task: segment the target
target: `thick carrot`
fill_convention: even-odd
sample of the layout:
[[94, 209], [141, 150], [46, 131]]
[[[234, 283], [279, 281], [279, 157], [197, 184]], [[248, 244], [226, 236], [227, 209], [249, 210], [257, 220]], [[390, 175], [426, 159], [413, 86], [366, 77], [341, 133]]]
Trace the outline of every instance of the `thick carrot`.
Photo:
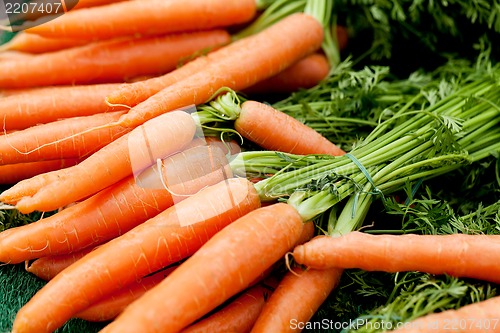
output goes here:
[[172, 272], [177, 268], [177, 265], [165, 269], [136, 281], [104, 298], [91, 306], [75, 315], [74, 317], [94, 322], [108, 321], [117, 317], [127, 306], [140, 297], [147, 291], [151, 289], [167, 277]]
[[88, 41], [76, 39], [71, 39], [49, 38], [23, 32], [19, 32], [7, 43], [0, 46], [0, 52], [7, 51], [16, 51], [25, 52], [31, 54], [36, 54], [56, 51], [82, 45], [88, 44]]
[[107, 39], [122, 36], [139, 34], [143, 35], [154, 34], [162, 34], [188, 31], [205, 30], [247, 22], [253, 18], [256, 12], [256, 5], [255, 0], [228, 1], [220, 0], [150, 0], [148, 1], [128, 1], [91, 8], [72, 11], [51, 21], [26, 30], [28, 32], [50, 37], [63, 38], [92, 39]]
[[59, 160], [54, 160], [24, 163], [5, 165], [0, 166], [0, 184], [14, 184], [25, 179], [27, 179], [37, 175], [51, 171], [58, 170], [72, 166], [76, 165], [81, 159], [61, 159]]
[[500, 295], [489, 299], [464, 306], [456, 310], [449, 310], [424, 316], [409, 322], [403, 323], [400, 328], [393, 331], [399, 333], [416, 333], [423, 332], [444, 333], [452, 331], [457, 332], [468, 332], [472, 333], [481, 332], [489, 332], [491, 333], [500, 332], [499, 317], [498, 309], [500, 308]]
[[[500, 240], [497, 236], [456, 234], [450, 235], [371, 235], [360, 232], [352, 232], [340, 237], [318, 236], [306, 244], [300, 245], [294, 249], [293, 256], [298, 263], [314, 268], [323, 269], [330, 267], [349, 268], [358, 268], [370, 271], [384, 271], [388, 272], [411, 271], [420, 271], [435, 274], [447, 274], [452, 276], [474, 278], [497, 283], [500, 283], [500, 270], [495, 253], [500, 250]], [[397, 252], [397, 256], [392, 255]], [[480, 256], [481, 260], [476, 259]]]
[[180, 332], [185, 333], [225, 333], [238, 332], [242, 333], [249, 332], [257, 319], [265, 304], [272, 292], [272, 288], [259, 284], [248, 289], [235, 299], [221, 309], [217, 311], [213, 314], [197, 322]]
[[[177, 154], [164, 163], [166, 169], [170, 169], [171, 164], [180, 166], [181, 172], [190, 175], [189, 187], [185, 185], [183, 193], [178, 180], [168, 171], [172, 183], [179, 184], [176, 188], [180, 195], [175, 196], [165, 189], [150, 189], [137, 185], [144, 182], [139, 175], [137, 180], [131, 176], [118, 183], [75, 205], [34, 223], [6, 230], [0, 233], [0, 262], [17, 263], [45, 256], [51, 256], [72, 253], [88, 247], [92, 247], [119, 236], [150, 218], [208, 186], [215, 184], [226, 178], [231, 176], [230, 170], [220, 168], [224, 163], [225, 157], [221, 150], [204, 147], [192, 148], [190, 154]], [[192, 160], [199, 160], [199, 154], [205, 158], [205, 164], [195, 164]]]
[[8, 130], [13, 129], [24, 129], [39, 124], [52, 122], [62, 118], [85, 116], [112, 111], [117, 111], [125, 109], [118, 106], [112, 107], [105, 102], [105, 98], [110, 92], [115, 90], [121, 84], [97, 84], [95, 85], [88, 85], [38, 88], [7, 90], [2, 93], [7, 97], [0, 99], [0, 120], [3, 127]]
[[300, 326], [309, 321], [334, 288], [338, 285], [342, 273], [341, 269], [316, 270], [312, 269], [305, 271], [296, 268], [293, 272], [287, 273], [269, 299], [262, 310], [251, 331], [255, 333], [266, 332], [299, 332], [302, 330]]
[[87, 131], [86, 130], [104, 125], [117, 120], [124, 113], [120, 111], [93, 115], [89, 116], [69, 118], [58, 121], [31, 127], [26, 129], [14, 132], [10, 134], [0, 136], [0, 150], [2, 153], [0, 157], [0, 165], [19, 163], [33, 162], [45, 160], [71, 158], [83, 158], [95, 152], [131, 130], [130, 128], [118, 127], [104, 127], [97, 130]]
[[230, 35], [225, 30], [214, 30], [189, 33], [183, 33], [158, 37], [151, 37], [129, 38], [99, 42], [50, 53], [36, 55], [23, 61], [8, 61], [0, 64], [0, 87], [7, 88], [18, 88], [40, 86], [105, 82], [120, 82], [128, 78], [148, 74], [161, 74], [175, 69], [181, 59], [205, 48], [217, 47], [230, 41]]
[[[117, 139], [101, 149], [76, 166], [64, 170], [58, 179], [43, 187], [32, 196], [23, 198], [16, 204], [16, 208], [25, 214], [35, 210], [44, 211], [50, 211], [94, 194], [103, 189], [134, 173], [140, 172], [155, 163], [157, 159], [170, 155], [183, 149], [192, 139], [196, 130], [196, 125], [193, 119], [188, 113], [181, 111], [175, 111], [153, 119]], [[0, 201], [4, 201], [4, 197], [15, 196], [16, 185], [0, 195]]]
[[83, 257], [88, 253], [94, 249], [94, 247], [89, 247], [70, 254], [52, 256], [42, 257], [32, 262], [26, 261], [25, 264], [25, 270], [30, 273], [46, 281], [49, 281], [66, 268], [75, 262]]
[[280, 73], [266, 80], [260, 82], [244, 90], [244, 92], [250, 94], [290, 93], [302, 89], [310, 88], [316, 85], [328, 75], [330, 68], [327, 58], [321, 54], [312, 54], [294, 64]]
[[[257, 208], [260, 203], [258, 195], [252, 185], [244, 179], [232, 178], [209, 187], [175, 205], [123, 235], [114, 239], [91, 252], [83, 259], [68, 267], [63, 274], [58, 275], [44, 286], [17, 314], [12, 330], [14, 332], [51, 332], [73, 316], [101, 298], [144, 276], [178, 261], [194, 253], [209, 239], [223, 228], [240, 217]], [[195, 295], [193, 289], [185, 295]], [[279, 234], [285, 234], [287, 229], [283, 228]], [[211, 286], [204, 286], [208, 290], [214, 290]], [[191, 279], [197, 275], [190, 272]], [[208, 262], [204, 262], [204, 268]]]
[[[223, 53], [223, 57], [206, 66], [203, 70], [167, 87], [133, 108], [121, 118], [119, 124], [133, 127], [159, 114], [189, 105], [198, 105], [205, 102], [220, 88], [227, 87], [236, 90], [242, 90], [258, 82], [268, 78], [280, 72], [295, 62], [318, 49], [323, 39], [323, 32], [321, 24], [314, 17], [304, 14], [295, 14], [287, 17], [265, 30], [257, 34], [235, 42], [230, 50]], [[215, 53], [210, 53], [206, 58], [215, 57]]]
[[254, 142], [268, 150], [274, 150], [298, 154], [318, 154], [341, 155], [346, 153], [320, 134], [297, 120], [265, 104], [254, 101], [245, 101], [241, 107], [241, 112], [234, 124], [236, 130], [244, 137]]
[[297, 241], [302, 233], [303, 225], [302, 219], [294, 208], [284, 203], [280, 203], [261, 208], [249, 213], [228, 226], [218, 233], [182, 264], [166, 279], [133, 303], [109, 325], [101, 332], [178, 332], [218, 306], [234, 295], [243, 290], [260, 274], [281, 258]]

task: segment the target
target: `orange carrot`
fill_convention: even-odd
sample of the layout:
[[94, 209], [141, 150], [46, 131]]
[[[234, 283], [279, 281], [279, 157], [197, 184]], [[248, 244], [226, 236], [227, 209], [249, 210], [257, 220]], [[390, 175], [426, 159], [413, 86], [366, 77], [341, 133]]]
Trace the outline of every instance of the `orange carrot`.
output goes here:
[[82, 45], [88, 44], [88, 41], [76, 39], [71, 39], [49, 38], [23, 32], [19, 32], [8, 42], [0, 46], [0, 52], [7, 51], [16, 51], [25, 52], [31, 54], [36, 54], [56, 51]]
[[37, 175], [51, 171], [58, 170], [72, 166], [77, 164], [81, 160], [77, 159], [59, 159], [61, 160], [56, 160], [33, 162], [15, 164], [5, 165], [0, 166], [0, 184], [14, 184], [22, 180], [30, 178]]
[[[162, 74], [174, 69], [182, 58], [192, 55], [196, 51], [211, 47], [217, 47], [228, 42], [230, 38], [228, 32], [221, 30], [215, 30], [154, 37], [129, 38], [99, 42], [50, 53], [40, 54], [22, 61], [9, 61], [0, 63], [0, 87], [7, 88], [18, 88], [38, 86], [122, 81], [127, 78], [147, 74]], [[132, 1], [143, 3], [142, 1]]]
[[[114, 239], [91, 252], [83, 259], [76, 262], [48, 283], [18, 312], [12, 328], [12, 332], [51, 332], [73, 316], [103, 297], [144, 276], [178, 261], [194, 253], [209, 239], [223, 228], [240, 217], [257, 208], [260, 203], [258, 195], [252, 185], [244, 179], [232, 178], [209, 187], [186, 199], [119, 237]], [[287, 228], [283, 228], [278, 234], [287, 234]], [[214, 288], [205, 285], [205, 290], [214, 290]], [[197, 276], [190, 271], [191, 280]], [[195, 295], [192, 290], [185, 295]]]
[[342, 155], [346, 153], [320, 134], [297, 120], [265, 104], [254, 101], [245, 101], [241, 107], [241, 112], [234, 125], [236, 130], [244, 137], [258, 144], [268, 150], [274, 150], [304, 155], [314, 154]]
[[[388, 272], [411, 271], [420, 271], [435, 274], [446, 274], [458, 277], [474, 278], [496, 283], [500, 283], [500, 273], [495, 254], [500, 248], [500, 240], [497, 236], [456, 234], [450, 235], [371, 235], [360, 232], [352, 232], [340, 237], [319, 236], [307, 243], [296, 247], [293, 253], [295, 260], [299, 263], [313, 268], [324, 269], [329, 267], [350, 268], [358, 268], [369, 271], [384, 271]], [[481, 255], [481, 260], [476, 259]], [[390, 255], [395, 253], [399, 255]]]
[[[304, 14], [295, 14], [287, 17], [265, 30], [259, 33], [235, 42], [231, 48], [223, 52], [223, 56], [208, 64], [203, 70], [167, 87], [143, 102], [137, 105], [121, 118], [119, 124], [133, 127], [159, 114], [189, 105], [198, 105], [205, 102], [220, 88], [227, 87], [236, 90], [241, 90], [270, 77], [280, 72], [295, 62], [318, 49], [323, 39], [323, 32], [321, 24], [311, 16]], [[215, 58], [217, 53], [210, 53], [206, 58]]]
[[127, 1], [132, 1], [130, 0], [78, 0], [78, 3], [71, 9], [75, 10], [77, 9], [86, 8], [100, 6], [107, 5], [118, 2]]
[[293, 272], [287, 273], [269, 299], [262, 310], [251, 332], [259, 333], [262, 332], [300, 332], [301, 329], [299, 325], [307, 322], [312, 317], [334, 288], [338, 285], [342, 273], [342, 269], [316, 270], [312, 269], [305, 271], [296, 268]]
[[248, 289], [231, 302], [213, 314], [197, 322], [180, 332], [185, 333], [221, 333], [240, 332], [242, 333], [249, 332], [254, 324], [272, 291], [270, 287], [260, 284]]
[[54, 20], [44, 23], [25, 31], [49, 37], [64, 38], [91, 39], [105, 39], [129, 35], [163, 34], [188, 31], [205, 30], [247, 22], [253, 18], [256, 12], [255, 0], [226, 1], [216, 0], [151, 0], [147, 1], [127, 1], [91, 8], [72, 11]]
[[[0, 165], [56, 159], [73, 158], [83, 158], [96, 151], [128, 132], [130, 132], [130, 128], [116, 127], [101, 128], [97, 130], [85, 132], [86, 130], [107, 124], [116, 120], [124, 113], [122, 111], [113, 112], [93, 115], [89, 116], [69, 118], [58, 121], [32, 127], [5, 135], [0, 136], [0, 150], [2, 153], [0, 157]], [[74, 136], [75, 133], [82, 133]]]
[[117, 317], [127, 306], [140, 297], [147, 291], [151, 289], [163, 280], [177, 268], [177, 265], [165, 269], [153, 274], [140, 279], [139, 281], [135, 281], [123, 288], [106, 297], [75, 315], [74, 317], [94, 322], [108, 321]]
[[82, 250], [69, 254], [53, 256], [43, 257], [37, 259], [33, 262], [25, 261], [25, 270], [30, 273], [46, 281], [49, 281], [66, 268], [78, 260], [84, 257], [88, 253], [94, 249], [93, 247], [89, 247]]
[[234, 295], [243, 290], [261, 273], [278, 261], [297, 241], [302, 233], [303, 225], [302, 219], [294, 208], [284, 203], [280, 203], [261, 208], [249, 213], [223, 229], [176, 269], [170, 276], [129, 306], [111, 324], [104, 328], [101, 332], [178, 332], [218, 306]]
[[313, 54], [308, 56], [286, 69], [282, 72], [266, 80], [260, 82], [244, 90], [247, 94], [256, 94], [289, 93], [302, 89], [310, 88], [316, 85], [327, 76], [330, 69], [328, 61], [324, 55], [320, 54]]
[[62, 118], [85, 116], [112, 111], [122, 110], [125, 108], [119, 106], [111, 107], [105, 101], [106, 95], [117, 88], [121, 84], [98, 84], [94, 85], [70, 86], [4, 90], [3, 93], [4, 98], [0, 99], [0, 121], [4, 129], [24, 129], [39, 124], [52, 122]]
[[487, 332], [493, 333], [500, 332], [499, 317], [498, 310], [500, 306], [500, 295], [489, 299], [464, 306], [456, 310], [449, 310], [424, 316], [410, 322], [403, 323], [401, 328], [393, 330], [396, 333], [417, 333], [422, 332], [445, 333], [451, 330], [458, 332], [468, 332], [472, 333]]
[[[155, 163], [157, 159], [170, 155], [183, 149], [192, 139], [196, 130], [196, 125], [193, 119], [188, 113], [181, 111], [175, 111], [153, 119], [117, 139], [98, 151], [76, 166], [66, 169], [52, 182], [43, 187], [32, 196], [23, 198], [16, 204], [16, 208], [23, 213], [28, 213], [35, 210], [44, 211], [50, 211], [94, 194], [103, 189], [134, 173], [141, 171]], [[9, 196], [16, 196], [16, 186], [0, 194], [0, 201]]]
[[23, 52], [13, 51], [4, 51], [0, 52], [0, 62], [10, 61], [15, 60], [20, 60], [24, 59], [24, 60], [34, 57], [32, 56], [34, 55]]
[[[208, 186], [215, 184], [226, 178], [231, 176], [230, 170], [220, 166], [224, 164], [225, 156], [221, 150], [204, 147], [192, 148], [189, 154], [176, 154], [164, 162], [169, 181], [177, 185], [175, 189], [179, 195], [175, 196], [163, 188], [155, 189], [145, 188], [137, 184], [145, 182], [140, 174], [137, 180], [131, 176], [118, 183], [75, 205], [61, 211], [51, 216], [30, 224], [6, 230], [0, 233], [0, 262], [17, 263], [45, 256], [51, 256], [72, 253], [88, 247], [97, 245], [121, 235], [150, 218]], [[190, 175], [189, 186], [182, 186], [170, 170], [171, 165], [176, 165], [182, 173]], [[205, 159], [205, 163], [193, 163], [193, 159], [199, 161], [200, 154]], [[178, 179], [185, 176], [177, 174]]]

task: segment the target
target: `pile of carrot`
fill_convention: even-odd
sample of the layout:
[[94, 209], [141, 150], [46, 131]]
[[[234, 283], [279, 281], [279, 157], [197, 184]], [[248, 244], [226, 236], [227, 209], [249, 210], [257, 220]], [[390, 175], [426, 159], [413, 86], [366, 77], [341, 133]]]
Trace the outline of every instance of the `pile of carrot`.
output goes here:
[[[55, 213], [36, 222], [0, 232], [0, 262], [8, 264], [26, 263], [26, 270], [49, 282], [18, 312], [11, 332], [53, 332], [73, 317], [108, 323], [102, 332], [291, 332], [290, 319], [307, 322], [338, 283], [345, 268], [391, 271], [417, 270], [488, 280], [495, 256], [466, 272], [452, 264], [462, 245], [472, 246], [477, 254], [500, 244], [496, 238], [439, 237], [431, 241], [442, 245], [437, 253], [422, 245], [422, 251], [397, 263], [382, 260], [392, 249], [421, 239], [395, 235], [399, 240], [372, 239], [358, 231], [338, 238], [313, 236], [321, 232], [290, 204], [261, 201], [264, 196], [250, 180], [236, 175], [230, 160], [242, 149], [238, 144], [204, 137], [205, 133], [234, 133], [251, 147], [292, 154], [341, 156], [346, 152], [301, 122], [257, 100], [230, 100], [235, 91], [253, 97], [259, 94], [287, 93], [316, 85], [330, 73], [330, 65], [321, 50], [325, 28], [315, 17], [302, 13], [291, 14], [262, 31], [235, 41], [230, 32], [255, 19], [259, 9], [256, 1], [187, 0], [153, 1], [80, 0], [77, 6], [64, 15], [23, 31], [0, 49], [0, 183], [12, 186], [0, 194], [1, 206], [28, 214], [35, 211]], [[443, 263], [436, 266], [417, 263], [424, 256], [442, 256]], [[344, 255], [353, 252], [358, 253], [369, 240], [375, 244], [362, 256]], [[295, 261], [285, 276], [278, 273], [291, 256]], [[219, 122], [228, 127], [221, 129], [213, 124]], [[295, 263], [309, 267], [305, 271]]]

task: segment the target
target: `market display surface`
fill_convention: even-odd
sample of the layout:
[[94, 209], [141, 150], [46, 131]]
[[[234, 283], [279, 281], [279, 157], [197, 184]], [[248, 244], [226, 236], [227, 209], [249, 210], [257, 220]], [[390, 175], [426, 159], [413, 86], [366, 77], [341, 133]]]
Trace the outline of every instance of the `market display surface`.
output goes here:
[[31, 1], [30, 12], [10, 17], [0, 36], [0, 233], [0, 332], [384, 332], [500, 332], [499, 258], [500, 248], [500, 64], [500, 1], [447, 1], [211, 0], [80, 0], [67, 12], [49, 13], [47, 2]]

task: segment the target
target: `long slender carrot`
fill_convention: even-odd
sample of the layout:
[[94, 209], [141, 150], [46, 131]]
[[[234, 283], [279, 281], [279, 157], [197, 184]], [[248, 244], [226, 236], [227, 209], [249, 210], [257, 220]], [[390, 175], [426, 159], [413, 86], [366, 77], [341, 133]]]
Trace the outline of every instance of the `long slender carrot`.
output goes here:
[[177, 265], [175, 265], [143, 278], [130, 284], [106, 297], [75, 315], [74, 317], [94, 322], [108, 321], [117, 317], [127, 306], [140, 297], [146, 292], [151, 289], [163, 280], [177, 268]]
[[[54, 85], [105, 82], [120, 82], [127, 78], [148, 74], [162, 74], [176, 68], [178, 63], [181, 59], [205, 48], [217, 47], [227, 43], [231, 38], [225, 30], [213, 30], [188, 33], [183, 33], [168, 35], [160, 37], [149, 37], [129, 38], [98, 42], [55, 52], [37, 55], [22, 61], [9, 61], [0, 63], [0, 87], [7, 88], [17, 88]], [[142, 3], [146, 2], [136, 1]]]
[[452, 331], [459, 332], [468, 332], [472, 333], [481, 332], [492, 332], [490, 333], [500, 332], [500, 327], [498, 310], [500, 307], [500, 295], [489, 299], [464, 306], [456, 310], [449, 310], [424, 316], [410, 322], [402, 323], [400, 328], [394, 330], [393, 332], [402, 333], [411, 333], [428, 332], [443, 333]]
[[293, 332], [301, 331], [300, 325], [309, 321], [334, 288], [338, 285], [342, 273], [341, 269], [316, 270], [312, 269], [305, 271], [296, 268], [293, 272], [287, 273], [269, 299], [262, 310], [251, 331], [252, 333], [271, 332]]
[[58, 170], [72, 166], [76, 165], [81, 159], [59, 159], [61, 160], [56, 160], [33, 162], [15, 164], [5, 165], [0, 166], [0, 184], [14, 184], [25, 179], [27, 179], [37, 175], [51, 171]]
[[89, 116], [69, 118], [47, 124], [43, 124], [18, 131], [6, 135], [0, 136], [0, 150], [2, 153], [0, 157], [0, 165], [40, 161], [45, 160], [71, 158], [82, 158], [91, 154], [115, 140], [131, 130], [130, 128], [118, 127], [111, 127], [90, 131], [86, 130], [104, 125], [117, 120], [124, 113], [120, 111], [93, 115]]
[[269, 106], [259, 102], [253, 101], [245, 101], [241, 107], [241, 112], [234, 124], [236, 130], [244, 137], [269, 150], [276, 150], [290, 153], [303, 154], [318, 154], [341, 155], [346, 153], [320, 134], [297, 120]]
[[259, 284], [248, 289], [235, 299], [224, 307], [213, 314], [197, 322], [180, 332], [185, 333], [219, 333], [240, 332], [242, 333], [249, 332], [257, 319], [266, 301], [272, 293], [272, 288]]
[[[304, 14], [295, 14], [287, 17], [265, 30], [257, 34], [235, 42], [229, 51], [225, 51], [223, 57], [206, 66], [203, 70], [167, 87], [133, 108], [119, 120], [119, 124], [134, 127], [155, 116], [187, 105], [198, 105], [205, 102], [219, 89], [223, 87], [228, 87], [234, 90], [241, 90], [270, 77], [280, 72], [295, 62], [318, 49], [323, 39], [323, 32], [321, 24], [314, 17]], [[207, 58], [215, 57], [215, 53], [207, 54]]]
[[87, 254], [95, 248], [93, 247], [88, 247], [78, 251], [70, 254], [42, 257], [32, 262], [26, 261], [25, 264], [25, 270], [30, 273], [46, 281], [49, 281], [66, 268], [78, 260], [82, 258]]
[[294, 64], [280, 73], [266, 80], [260, 82], [244, 90], [244, 92], [250, 94], [290, 93], [302, 89], [310, 88], [316, 85], [328, 75], [330, 68], [327, 58], [321, 54], [312, 54]]
[[[60, 274], [50, 281], [18, 312], [12, 328], [12, 332], [51, 332], [73, 316], [101, 298], [144, 276], [178, 261], [194, 253], [209, 239], [223, 228], [240, 217], [257, 208], [260, 204], [258, 195], [252, 185], [244, 179], [233, 178], [209, 187], [186, 199], [123, 235], [114, 239], [88, 254], [84, 260], [80, 260], [66, 269], [64, 274]], [[288, 234], [285, 227], [279, 234]], [[191, 290], [185, 295], [195, 295]], [[206, 285], [205, 290], [214, 290]], [[197, 275], [190, 273], [191, 279]]]
[[144, 35], [151, 34], [162, 34], [187, 31], [205, 30], [247, 22], [253, 18], [256, 12], [256, 5], [255, 0], [225, 1], [216, 0], [151, 0], [147, 1], [128, 1], [91, 8], [72, 11], [51, 21], [26, 30], [28, 32], [50, 37], [88, 39], [104, 39], [122, 36], [140, 34]]
[[[34, 210], [45, 211], [50, 211], [94, 194], [103, 189], [136, 172], [141, 171], [155, 163], [157, 158], [162, 158], [179, 151], [191, 141], [196, 131], [196, 125], [193, 119], [188, 113], [181, 111], [175, 111], [153, 119], [117, 139], [101, 149], [76, 166], [64, 170], [58, 179], [43, 187], [31, 197], [25, 197], [16, 203], [16, 208], [25, 214]], [[0, 195], [0, 201], [4, 201], [4, 197], [15, 196], [16, 185]]]
[[89, 42], [84, 40], [76, 39], [49, 38], [23, 32], [19, 32], [8, 42], [0, 46], [0, 52], [7, 51], [7, 50], [24, 52], [32, 54], [36, 54], [56, 51], [82, 45], [88, 44]]
[[133, 303], [109, 325], [101, 332], [177, 332], [186, 327], [231, 297], [244, 289], [262, 272], [279, 260], [297, 241], [302, 233], [303, 225], [302, 219], [294, 208], [284, 203], [279, 203], [274, 205], [263, 207], [247, 214], [219, 232], [194, 254], [183, 263], [166, 279]]
[[[145, 182], [140, 175], [137, 180], [131, 176], [118, 183], [75, 205], [61, 211], [51, 216], [27, 225], [9, 229], [0, 233], [0, 262], [15, 263], [42, 257], [72, 253], [79, 250], [100, 244], [106, 241], [119, 236], [150, 218], [208, 186], [215, 184], [226, 178], [231, 177], [231, 171], [223, 166], [226, 158], [222, 150], [205, 147], [197, 147], [191, 149], [189, 154], [176, 154], [164, 162], [164, 166], [168, 170], [172, 164], [180, 167], [182, 174], [190, 175], [189, 185], [182, 188], [170, 170], [168, 172], [171, 183], [178, 184], [176, 190], [179, 195], [175, 195], [161, 187], [157, 190], [137, 185]], [[198, 164], [192, 162], [198, 160], [200, 155], [205, 159], [205, 163]], [[178, 179], [186, 177], [177, 174]]]
[[[369, 271], [384, 271], [388, 272], [411, 271], [421, 271], [433, 274], [447, 274], [452, 276], [474, 278], [497, 283], [500, 282], [500, 272], [495, 255], [500, 248], [500, 238], [495, 236], [454, 234], [450, 235], [371, 235], [360, 232], [352, 232], [337, 238], [320, 235], [304, 245], [297, 246], [292, 254], [297, 262], [318, 269], [324, 269], [329, 267], [350, 268], [359, 268]], [[397, 256], [391, 255], [397, 252]], [[480, 256], [481, 260], [476, 259]]]
[[24, 129], [39, 124], [52, 122], [62, 118], [66, 118], [91, 115], [106, 112], [123, 110], [123, 107], [116, 106], [112, 107], [105, 102], [105, 98], [110, 92], [115, 90], [121, 84], [98, 84], [94, 85], [87, 85], [22, 89], [8, 90], [3, 93], [8, 95], [1, 99], [0, 108], [0, 121], [3, 129], [9, 130], [14, 129]]

